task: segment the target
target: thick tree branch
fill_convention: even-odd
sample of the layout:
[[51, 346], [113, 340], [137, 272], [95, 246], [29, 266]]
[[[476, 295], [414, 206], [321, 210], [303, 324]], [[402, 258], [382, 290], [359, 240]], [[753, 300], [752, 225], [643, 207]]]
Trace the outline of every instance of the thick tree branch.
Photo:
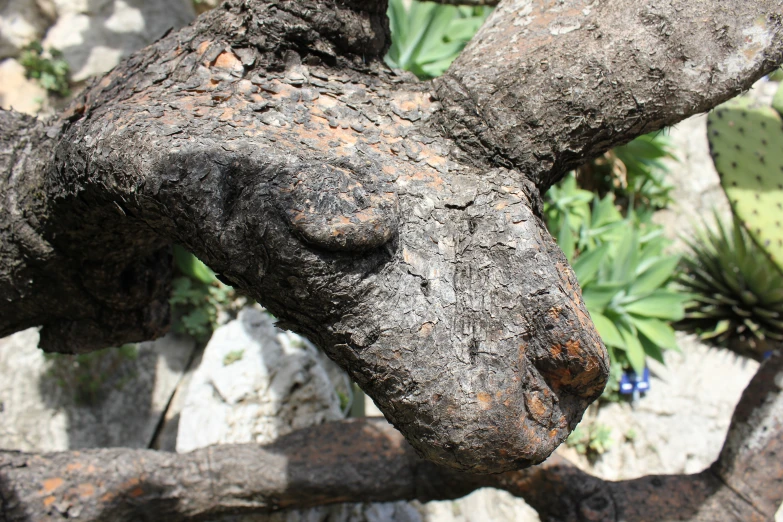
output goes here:
[[[47, 125], [2, 112], [0, 196], [10, 210], [0, 220], [4, 267], [0, 268], [0, 333], [42, 323], [41, 344], [45, 350], [84, 351], [160, 333], [167, 320], [166, 296], [170, 271], [168, 244], [182, 242], [228, 280], [262, 302], [287, 327], [311, 338], [367, 391], [422, 457], [474, 473], [513, 470], [541, 462], [562, 442], [604, 386], [608, 372], [607, 355], [585, 309], [575, 277], [540, 218], [540, 191], [564, 168], [618, 141], [721, 101], [779, 61], [779, 14], [769, 14], [782, 0], [770, 0], [718, 8], [709, 25], [687, 34], [684, 24], [699, 21], [698, 2], [616, 0], [591, 10], [576, 1], [503, 5], [448, 77], [437, 84], [440, 103], [432, 98], [429, 85], [396, 76], [381, 63], [389, 37], [383, 2], [320, 0], [228, 0], [190, 26], [133, 55], [82, 94], [59, 118]], [[476, 62], [479, 54], [505, 56], [503, 69]]]
[[645, 521], [668, 520], [761, 522], [772, 518], [783, 497], [783, 467], [777, 457], [783, 445], [783, 400], [779, 384], [783, 379], [783, 359], [779, 356], [765, 363], [747, 388], [733, 418], [724, 450], [714, 467], [695, 475], [650, 476], [628, 481], [607, 482], [584, 473], [556, 455], [537, 467], [495, 475], [472, 475], [453, 471], [419, 459], [399, 433], [383, 421], [355, 420], [327, 424], [295, 432], [267, 446], [243, 445], [217, 446], [182, 455], [143, 450], [107, 449], [37, 455], [0, 451], [0, 515], [3, 522], [53, 521], [76, 517], [82, 521], [199, 520], [224, 514], [249, 514], [343, 502], [455, 499], [481, 487], [498, 487], [526, 500], [547, 521]]
[[[481, 472], [515, 469], [542, 461], [562, 442], [603, 387], [609, 368], [605, 350], [587, 315], [573, 274], [539, 217], [540, 198], [534, 187], [519, 173], [502, 168], [472, 168], [463, 151], [439, 134], [430, 121], [438, 109], [424, 84], [403, 82], [380, 62], [387, 27], [376, 27], [378, 3], [360, 11], [347, 10], [345, 3], [269, 2], [232, 0], [201, 18], [194, 26], [172, 34], [130, 58], [85, 92], [54, 125], [53, 157], [41, 156], [46, 203], [36, 214], [35, 232], [72, 266], [106, 266], [96, 261], [113, 252], [123, 262], [175, 241], [183, 243], [228, 280], [262, 302], [286, 326], [306, 335], [349, 371], [423, 456], [456, 468]], [[0, 323], [26, 299], [35, 301], [42, 290], [35, 279], [29, 293], [0, 300]], [[76, 315], [65, 350], [95, 349], [97, 336], [76, 337], [84, 320]], [[49, 331], [61, 322], [42, 311], [33, 321], [43, 322], [42, 347], [61, 349]], [[131, 278], [120, 277], [101, 294], [103, 301], [122, 303], [126, 281]], [[110, 331], [115, 320], [87, 307], [78, 309], [102, 328]], [[70, 289], [69, 275], [46, 285]], [[87, 272], [80, 284], [105, 287]], [[19, 185], [12, 192], [24, 193], [34, 187]]]
[[522, 171], [544, 190], [570, 169], [616, 145], [707, 110], [746, 89], [783, 62], [783, 0], [696, 2], [685, 0], [509, 0], [502, 3], [442, 79], [436, 81], [438, 95], [445, 108], [443, 124], [447, 131], [478, 158], [494, 157], [495, 162]]

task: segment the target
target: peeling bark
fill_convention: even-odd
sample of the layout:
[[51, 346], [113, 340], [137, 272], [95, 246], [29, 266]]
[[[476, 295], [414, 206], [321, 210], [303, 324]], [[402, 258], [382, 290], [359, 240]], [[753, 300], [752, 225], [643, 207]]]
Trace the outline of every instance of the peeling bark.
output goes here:
[[734, 415], [723, 453], [713, 467], [694, 475], [650, 476], [610, 483], [584, 473], [556, 454], [537, 467], [491, 475], [472, 475], [451, 470], [420, 459], [400, 434], [385, 422], [359, 419], [321, 425], [292, 433], [267, 446], [245, 445], [221, 445], [180, 455], [146, 450], [104, 449], [35, 455], [0, 451], [0, 514], [2, 522], [53, 521], [69, 518], [91, 521], [202, 520], [221, 515], [262, 513], [342, 502], [455, 499], [481, 487], [497, 487], [524, 499], [538, 511], [543, 521], [662, 521], [667, 520], [760, 522], [772, 519], [783, 497], [783, 467], [777, 457], [783, 444], [783, 398], [779, 385], [783, 380], [783, 358], [777, 356], [763, 365], [746, 389]]
[[[673, 23], [666, 41], [643, 39], [652, 61], [619, 61], [617, 67], [628, 67], [630, 90], [601, 90], [590, 74], [568, 74], [570, 89], [595, 89], [605, 106], [562, 100], [561, 68], [527, 68], [525, 60], [544, 55], [551, 64], [570, 61], [581, 44], [590, 65], [623, 56], [624, 27], [562, 31], [547, 45], [555, 13], [549, 2], [501, 4], [491, 23], [444, 80], [432, 85], [390, 72], [380, 60], [389, 42], [384, 2], [230, 0], [186, 28], [135, 54], [90, 87], [55, 121], [44, 123], [1, 111], [0, 194], [9, 210], [0, 220], [3, 262], [0, 268], [0, 335], [42, 323], [41, 347], [49, 351], [80, 352], [160, 334], [168, 321], [169, 243], [182, 242], [227, 280], [263, 303], [285, 327], [306, 335], [352, 375], [423, 458], [458, 469], [479, 473], [515, 470], [543, 461], [566, 437], [605, 385], [609, 359], [585, 309], [574, 274], [540, 219], [540, 190], [564, 173], [564, 168], [613, 144], [710, 107], [781, 61], [778, 0], [723, 2], [715, 16], [747, 22], [754, 13], [764, 26], [752, 56], [730, 71], [688, 76], [669, 62], [672, 46], [695, 52], [713, 40], [690, 41], [682, 26]], [[558, 2], [560, 15], [623, 21], [606, 6], [624, 7], [619, 0], [590, 11], [577, 2]], [[533, 6], [545, 14], [529, 23], [528, 45], [513, 49], [514, 16]], [[749, 50], [729, 28], [721, 43], [721, 60]], [[649, 94], [644, 111], [628, 112], [627, 96]], [[662, 9], [660, 1], [636, 3], [631, 15]], [[696, 6], [684, 7], [678, 21], [694, 21]], [[683, 95], [671, 96], [670, 88], [682, 80]], [[518, 140], [537, 143], [532, 157]], [[659, 71], [638, 76], [640, 68], [656, 65]], [[540, 90], [523, 100], [528, 84]], [[498, 129], [485, 137], [485, 120]]]

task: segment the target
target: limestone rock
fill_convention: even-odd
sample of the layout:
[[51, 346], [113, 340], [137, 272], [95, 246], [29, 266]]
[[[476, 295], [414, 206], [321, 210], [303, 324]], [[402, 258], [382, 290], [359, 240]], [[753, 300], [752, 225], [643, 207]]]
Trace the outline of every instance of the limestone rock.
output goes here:
[[314, 346], [295, 334], [281, 331], [274, 326], [272, 316], [253, 308], [247, 308], [241, 311], [237, 319], [216, 330], [206, 348], [200, 365], [193, 375], [180, 416], [176, 450], [183, 452], [215, 444], [252, 442], [267, 443], [282, 435], [297, 429], [344, 417], [336, 387], [345, 388], [347, 379], [342, 372], [338, 378], [344, 382], [333, 383], [327, 372], [327, 366]]
[[15, 57], [24, 46], [36, 40], [40, 40], [51, 22], [47, 15], [51, 16], [51, 10], [47, 13], [45, 2], [35, 2], [31, 0], [7, 0], [0, 3], [0, 58]]
[[427, 522], [538, 522], [540, 519], [537, 512], [522, 500], [504, 491], [488, 488], [478, 490], [463, 498], [453, 501], [447, 501], [431, 502], [423, 505], [419, 508]]
[[54, 0], [58, 17], [57, 22], [49, 30], [44, 41], [44, 48], [56, 48], [62, 51], [71, 68], [73, 81], [78, 82], [110, 70], [124, 57], [158, 39], [170, 28], [176, 29], [192, 21], [195, 16], [191, 0]]
[[12, 108], [17, 111], [33, 115], [37, 114], [46, 103], [47, 97], [46, 90], [39, 86], [37, 82], [27, 78], [25, 68], [14, 59], [10, 58], [0, 62], [0, 107], [7, 110]]
[[91, 354], [77, 369], [71, 356], [46, 357], [37, 347], [38, 335], [37, 329], [29, 329], [0, 340], [0, 447], [31, 452], [54, 451], [82, 448], [119, 446], [143, 448], [149, 447], [161, 417], [193, 353], [195, 343], [188, 338], [168, 336], [153, 342], [142, 343], [134, 350], [123, 352], [116, 350]]

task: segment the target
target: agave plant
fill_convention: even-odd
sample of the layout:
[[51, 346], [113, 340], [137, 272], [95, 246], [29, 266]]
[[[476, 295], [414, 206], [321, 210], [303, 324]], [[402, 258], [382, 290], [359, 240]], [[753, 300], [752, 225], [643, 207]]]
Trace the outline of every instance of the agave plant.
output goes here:
[[682, 319], [687, 296], [668, 286], [675, 277], [675, 270], [680, 258], [663, 253], [668, 243], [662, 236], [661, 229], [655, 228], [646, 234], [629, 220], [617, 242], [603, 244], [580, 255], [572, 265], [581, 286], [584, 300], [595, 326], [609, 350], [610, 359], [617, 367], [632, 368], [638, 375], [643, 372], [647, 355], [663, 363], [663, 349], [679, 350], [670, 322]]
[[680, 323], [682, 327], [699, 333], [700, 337], [748, 356], [758, 359], [771, 348], [770, 341], [783, 343], [783, 276], [740, 224], [735, 219], [729, 226], [716, 216], [717, 225], [711, 228], [705, 224], [694, 240], [688, 241], [690, 253], [683, 258], [683, 272], [678, 281], [692, 295], [692, 300], [687, 304], [685, 319]]
[[410, 71], [422, 79], [429, 79], [442, 75], [484, 22], [492, 9], [487, 7], [461, 7], [411, 0], [408, 5], [402, 0], [390, 0], [388, 13], [392, 35], [392, 43], [385, 60], [390, 67]]

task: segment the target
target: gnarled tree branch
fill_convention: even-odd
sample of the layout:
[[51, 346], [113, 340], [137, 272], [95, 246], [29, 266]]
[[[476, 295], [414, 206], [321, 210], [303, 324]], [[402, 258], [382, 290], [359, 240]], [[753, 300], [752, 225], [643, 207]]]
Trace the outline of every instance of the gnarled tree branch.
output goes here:
[[517, 1], [501, 5], [488, 25], [437, 88], [440, 101], [433, 99], [431, 85], [395, 75], [381, 62], [389, 39], [384, 2], [320, 0], [228, 0], [190, 26], [138, 52], [84, 92], [65, 113], [47, 124], [2, 112], [0, 196], [10, 211], [0, 216], [0, 334], [42, 323], [41, 344], [46, 350], [80, 352], [156, 335], [165, 328], [170, 242], [182, 242], [226, 279], [263, 303], [287, 327], [306, 335], [351, 374], [424, 458], [474, 473], [513, 470], [541, 462], [562, 442], [606, 384], [609, 360], [584, 306], [574, 274], [540, 219], [540, 191], [571, 165], [617, 142], [706, 108], [745, 86], [781, 59], [778, 0], [723, 2], [707, 28], [687, 32], [684, 24], [700, 21], [697, 5], [665, 0], [607, 2], [592, 10], [580, 2]]
[[280, 509], [309, 507], [339, 502], [455, 499], [481, 487], [498, 487], [526, 500], [545, 521], [643, 521], [670, 520], [751, 522], [771, 519], [783, 497], [783, 467], [777, 457], [783, 449], [783, 398], [779, 385], [783, 378], [783, 358], [777, 356], [763, 365], [746, 389], [734, 415], [725, 446], [718, 461], [710, 468], [696, 475], [649, 476], [627, 481], [607, 482], [584, 473], [556, 455], [537, 467], [495, 475], [471, 475], [440, 467], [420, 459], [397, 431], [382, 421], [360, 420], [330, 423], [292, 433], [267, 446], [243, 445], [217, 446], [179, 455], [145, 450], [106, 449], [36, 455], [0, 451], [0, 512], [3, 522], [52, 521], [75, 517], [82, 521], [198, 520], [225, 514], [269, 513]]
[[438, 96], [444, 106], [443, 124], [450, 135], [477, 158], [493, 158], [497, 163], [521, 170], [544, 191], [571, 169], [617, 145], [709, 109], [747, 89], [783, 62], [783, 3], [779, 0], [700, 2], [681, 0], [557, 0], [511, 0], [502, 2], [443, 78], [436, 80]]

